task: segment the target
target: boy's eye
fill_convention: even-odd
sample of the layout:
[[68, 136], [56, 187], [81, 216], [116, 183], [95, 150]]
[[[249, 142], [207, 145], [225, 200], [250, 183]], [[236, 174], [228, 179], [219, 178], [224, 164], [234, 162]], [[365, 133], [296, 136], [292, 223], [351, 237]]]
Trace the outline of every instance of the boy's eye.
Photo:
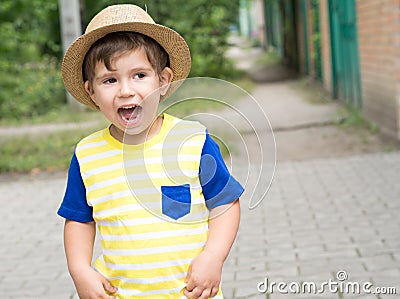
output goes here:
[[141, 79], [145, 77], [146, 75], [143, 73], [136, 73], [134, 76], [135, 79]]
[[115, 83], [117, 80], [114, 78], [109, 78], [105, 80], [104, 79], [103, 83], [108, 84]]

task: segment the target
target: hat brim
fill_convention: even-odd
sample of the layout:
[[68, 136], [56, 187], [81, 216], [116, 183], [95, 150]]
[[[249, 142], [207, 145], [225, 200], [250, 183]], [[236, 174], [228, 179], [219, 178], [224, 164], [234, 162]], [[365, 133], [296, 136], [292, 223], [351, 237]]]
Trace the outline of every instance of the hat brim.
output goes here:
[[[172, 82], [184, 79], [187, 77], [190, 71], [191, 63], [190, 51], [187, 44], [181, 35], [175, 31], [167, 27], [161, 25], [144, 22], [128, 22], [124, 23], [113, 24], [98, 28], [82, 35], [70, 46], [64, 56], [62, 64], [62, 75], [66, 89], [74, 98], [83, 104], [95, 109], [98, 109], [97, 105], [92, 101], [85, 89], [82, 74], [82, 65], [86, 54], [92, 45], [99, 39], [112, 32], [127, 31], [140, 33], [151, 37], [161, 45], [169, 55], [170, 67], [173, 72], [173, 78]], [[177, 88], [170, 89], [162, 98], [168, 97]]]

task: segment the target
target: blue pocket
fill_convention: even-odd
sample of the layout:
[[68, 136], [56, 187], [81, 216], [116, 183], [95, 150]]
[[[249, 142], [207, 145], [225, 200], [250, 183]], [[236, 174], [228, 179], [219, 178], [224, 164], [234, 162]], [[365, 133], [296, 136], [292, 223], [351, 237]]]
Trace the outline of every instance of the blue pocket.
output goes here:
[[162, 213], [170, 217], [171, 218], [176, 220], [190, 213], [191, 201], [190, 184], [184, 184], [186, 185], [172, 186], [161, 186], [162, 198]]

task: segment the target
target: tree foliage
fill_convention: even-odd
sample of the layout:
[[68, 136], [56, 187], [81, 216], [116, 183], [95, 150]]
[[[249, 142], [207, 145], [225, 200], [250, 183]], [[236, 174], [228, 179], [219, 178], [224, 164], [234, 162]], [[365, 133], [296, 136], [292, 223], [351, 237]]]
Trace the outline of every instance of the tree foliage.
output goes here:
[[10, 60], [22, 62], [40, 60], [43, 54], [48, 54], [52, 56], [60, 56], [61, 52], [60, 42], [58, 8], [58, 2], [53, 0], [2, 0], [0, 3], [0, 33], [1, 41], [0, 46], [1, 60]]
[[227, 40], [230, 25], [236, 23], [239, 5], [239, 1], [231, 0], [176, 0], [172, 1], [158, 0], [121, 1], [109, 0], [86, 0], [86, 13], [87, 19], [92, 18], [98, 11], [107, 6], [113, 4], [130, 2], [146, 9], [156, 22], [171, 28], [180, 33], [186, 40], [190, 48], [192, 56], [192, 68], [190, 76], [202, 76], [224, 78], [228, 78], [232, 76], [233, 68], [231, 63], [226, 59], [225, 54], [227, 47]]
[[49, 0], [1, 0], [0, 5], [0, 97], [0, 117], [18, 119], [45, 113], [62, 105], [64, 101], [64, 94], [62, 88], [62, 82], [59, 72], [59, 64], [56, 59], [61, 57], [58, 10], [57, 1]]

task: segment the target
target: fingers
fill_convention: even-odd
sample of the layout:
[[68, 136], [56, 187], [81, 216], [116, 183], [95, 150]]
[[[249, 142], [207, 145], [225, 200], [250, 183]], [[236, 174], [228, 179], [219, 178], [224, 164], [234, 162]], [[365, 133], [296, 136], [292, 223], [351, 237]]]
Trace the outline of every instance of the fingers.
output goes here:
[[[104, 290], [110, 294], [112, 294], [116, 292], [117, 292], [118, 289], [116, 287], [112, 286], [110, 282], [107, 279], [103, 278], [102, 281], [103, 286]], [[108, 296], [105, 298], [110, 299], [115, 299], [115, 297], [113, 296]]]
[[202, 292], [195, 289], [194, 291], [190, 291], [186, 290], [185, 289], [184, 294], [187, 298], [194, 299], [206, 299], [215, 297], [218, 293], [218, 288], [213, 288], [212, 291], [207, 290], [203, 290]]
[[185, 290], [184, 293], [185, 296], [191, 299], [207, 299], [211, 297], [211, 290], [209, 289], [202, 289], [197, 287], [191, 291]]
[[118, 289], [116, 287], [112, 286], [110, 282], [105, 278], [103, 276], [102, 282], [104, 290], [110, 293], [115, 293]]
[[211, 298], [216, 296], [218, 294], [219, 288], [220, 287], [213, 287], [210, 295]]
[[[188, 273], [185, 280], [186, 286], [184, 293], [185, 296], [190, 299], [207, 299], [216, 296], [219, 290], [219, 286], [220, 280], [215, 278], [214, 279], [210, 279], [209, 275], [201, 275], [202, 271], [193, 271], [195, 267], [191, 265], [189, 268]], [[199, 273], [200, 272], [200, 276]]]
[[186, 284], [187, 282], [186, 288], [184, 291], [184, 295], [190, 299], [207, 299], [216, 296], [219, 290], [219, 283], [205, 282], [201, 284], [195, 279], [188, 274], [187, 278], [186, 279]]
[[206, 299], [214, 297], [218, 294], [219, 288], [219, 286], [201, 287], [197, 286], [190, 290], [187, 286], [185, 290], [184, 289], [184, 294], [187, 298], [194, 299]]

